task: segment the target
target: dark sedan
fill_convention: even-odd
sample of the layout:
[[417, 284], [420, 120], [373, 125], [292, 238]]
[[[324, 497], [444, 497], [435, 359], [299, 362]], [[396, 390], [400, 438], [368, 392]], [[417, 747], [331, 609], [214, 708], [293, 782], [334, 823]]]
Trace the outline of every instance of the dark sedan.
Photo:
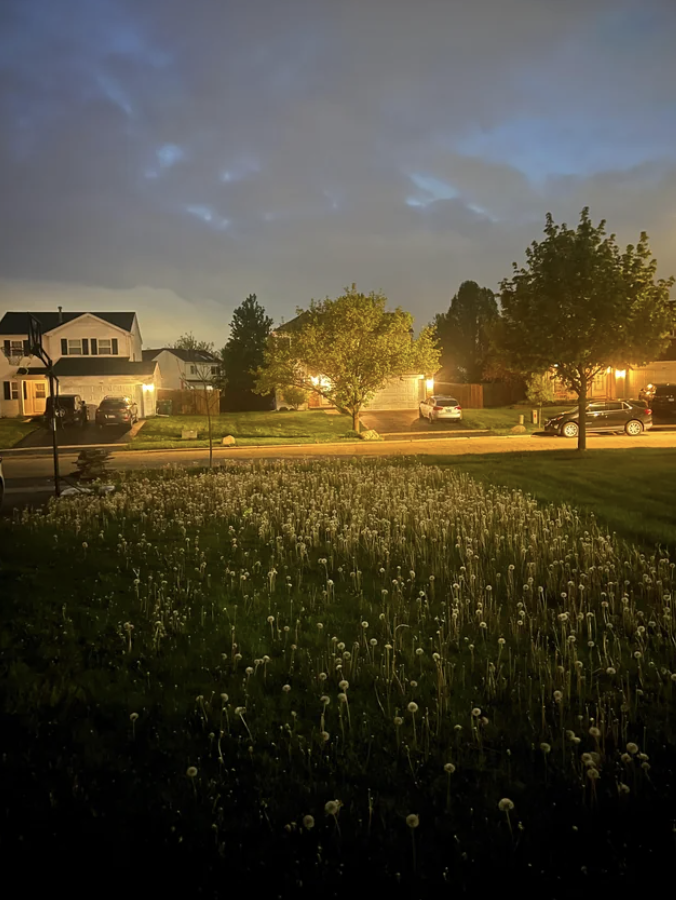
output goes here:
[[[644, 401], [635, 401], [618, 400], [614, 401], [592, 402], [587, 405], [585, 419], [587, 432], [623, 432], [631, 436], [638, 436], [653, 426], [652, 411]], [[545, 424], [545, 432], [574, 439], [579, 434], [579, 410], [575, 408], [549, 419]]]

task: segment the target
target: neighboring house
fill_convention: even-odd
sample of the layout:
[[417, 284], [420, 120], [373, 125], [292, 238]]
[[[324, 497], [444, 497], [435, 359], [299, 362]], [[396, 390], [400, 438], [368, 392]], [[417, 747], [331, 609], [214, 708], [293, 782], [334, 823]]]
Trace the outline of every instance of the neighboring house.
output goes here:
[[[42, 327], [44, 350], [52, 360], [60, 394], [80, 394], [87, 405], [91, 417], [105, 395], [122, 394], [133, 397], [142, 418], [155, 414], [155, 391], [159, 386], [159, 371], [156, 363], [143, 361], [141, 335], [136, 315], [132, 312], [64, 312], [60, 306], [57, 311], [31, 313]], [[0, 417], [36, 416], [44, 413], [49, 389], [47, 373], [42, 362], [28, 353], [28, 332], [29, 312], [7, 312], [0, 321]]]
[[178, 390], [212, 388], [211, 380], [218, 377], [221, 371], [221, 360], [215, 355], [207, 351], [172, 348], [160, 348], [141, 351], [145, 361], [155, 361], [159, 367], [162, 388], [166, 390]]
[[[371, 410], [410, 410], [418, 408], [419, 402], [427, 397], [428, 391], [425, 375], [418, 372], [411, 371], [400, 377], [391, 379], [373, 398], [364, 408]], [[313, 391], [309, 394], [307, 403], [302, 405], [299, 409], [333, 408], [333, 404], [321, 394]], [[308, 314], [303, 313], [288, 322], [281, 325], [272, 333], [276, 336], [282, 336], [302, 326]], [[277, 391], [275, 395], [275, 409], [287, 406], [282, 392]], [[319, 372], [308, 372], [310, 379], [319, 387], [324, 376]]]
[[[670, 337], [670, 343], [659, 359], [643, 367], [635, 367], [627, 364], [622, 368], [608, 367], [596, 376], [588, 391], [588, 397], [596, 399], [636, 399], [640, 391], [649, 384], [666, 383], [676, 383], [676, 299], [670, 302], [674, 315], [674, 322]], [[559, 380], [555, 380], [555, 392], [557, 401], [574, 399], [576, 395], [565, 387]]]

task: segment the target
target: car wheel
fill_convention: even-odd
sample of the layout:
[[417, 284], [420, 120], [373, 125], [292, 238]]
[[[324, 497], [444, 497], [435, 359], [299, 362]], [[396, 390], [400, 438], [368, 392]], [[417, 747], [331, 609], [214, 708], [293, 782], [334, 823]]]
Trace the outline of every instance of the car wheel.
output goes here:
[[625, 426], [625, 431], [627, 435], [632, 436], [636, 436], [640, 435], [643, 431], [643, 426], [641, 422], [637, 420], [630, 420]]
[[569, 438], [573, 438], [577, 437], [579, 433], [579, 429], [578, 425], [574, 422], [567, 422], [563, 427], [561, 432], [563, 436]]

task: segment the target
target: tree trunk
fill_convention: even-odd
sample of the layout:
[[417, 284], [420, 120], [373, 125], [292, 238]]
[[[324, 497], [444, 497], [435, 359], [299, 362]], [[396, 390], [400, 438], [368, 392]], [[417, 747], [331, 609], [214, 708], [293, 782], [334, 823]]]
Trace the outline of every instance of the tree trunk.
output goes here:
[[587, 377], [586, 373], [580, 373], [580, 390], [578, 396], [578, 451], [584, 451], [587, 449], [586, 442], [586, 417], [587, 395]]
[[361, 425], [360, 422], [360, 413], [362, 409], [358, 408], [352, 411], [353, 430], [359, 434]]

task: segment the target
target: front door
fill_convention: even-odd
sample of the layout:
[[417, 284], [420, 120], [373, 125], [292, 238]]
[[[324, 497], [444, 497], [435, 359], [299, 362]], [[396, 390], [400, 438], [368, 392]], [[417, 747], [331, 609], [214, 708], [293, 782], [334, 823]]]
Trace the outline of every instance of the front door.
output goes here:
[[29, 416], [36, 416], [43, 415], [46, 409], [47, 381], [30, 381], [23, 381], [22, 391], [23, 399], [23, 407], [24, 415]]

